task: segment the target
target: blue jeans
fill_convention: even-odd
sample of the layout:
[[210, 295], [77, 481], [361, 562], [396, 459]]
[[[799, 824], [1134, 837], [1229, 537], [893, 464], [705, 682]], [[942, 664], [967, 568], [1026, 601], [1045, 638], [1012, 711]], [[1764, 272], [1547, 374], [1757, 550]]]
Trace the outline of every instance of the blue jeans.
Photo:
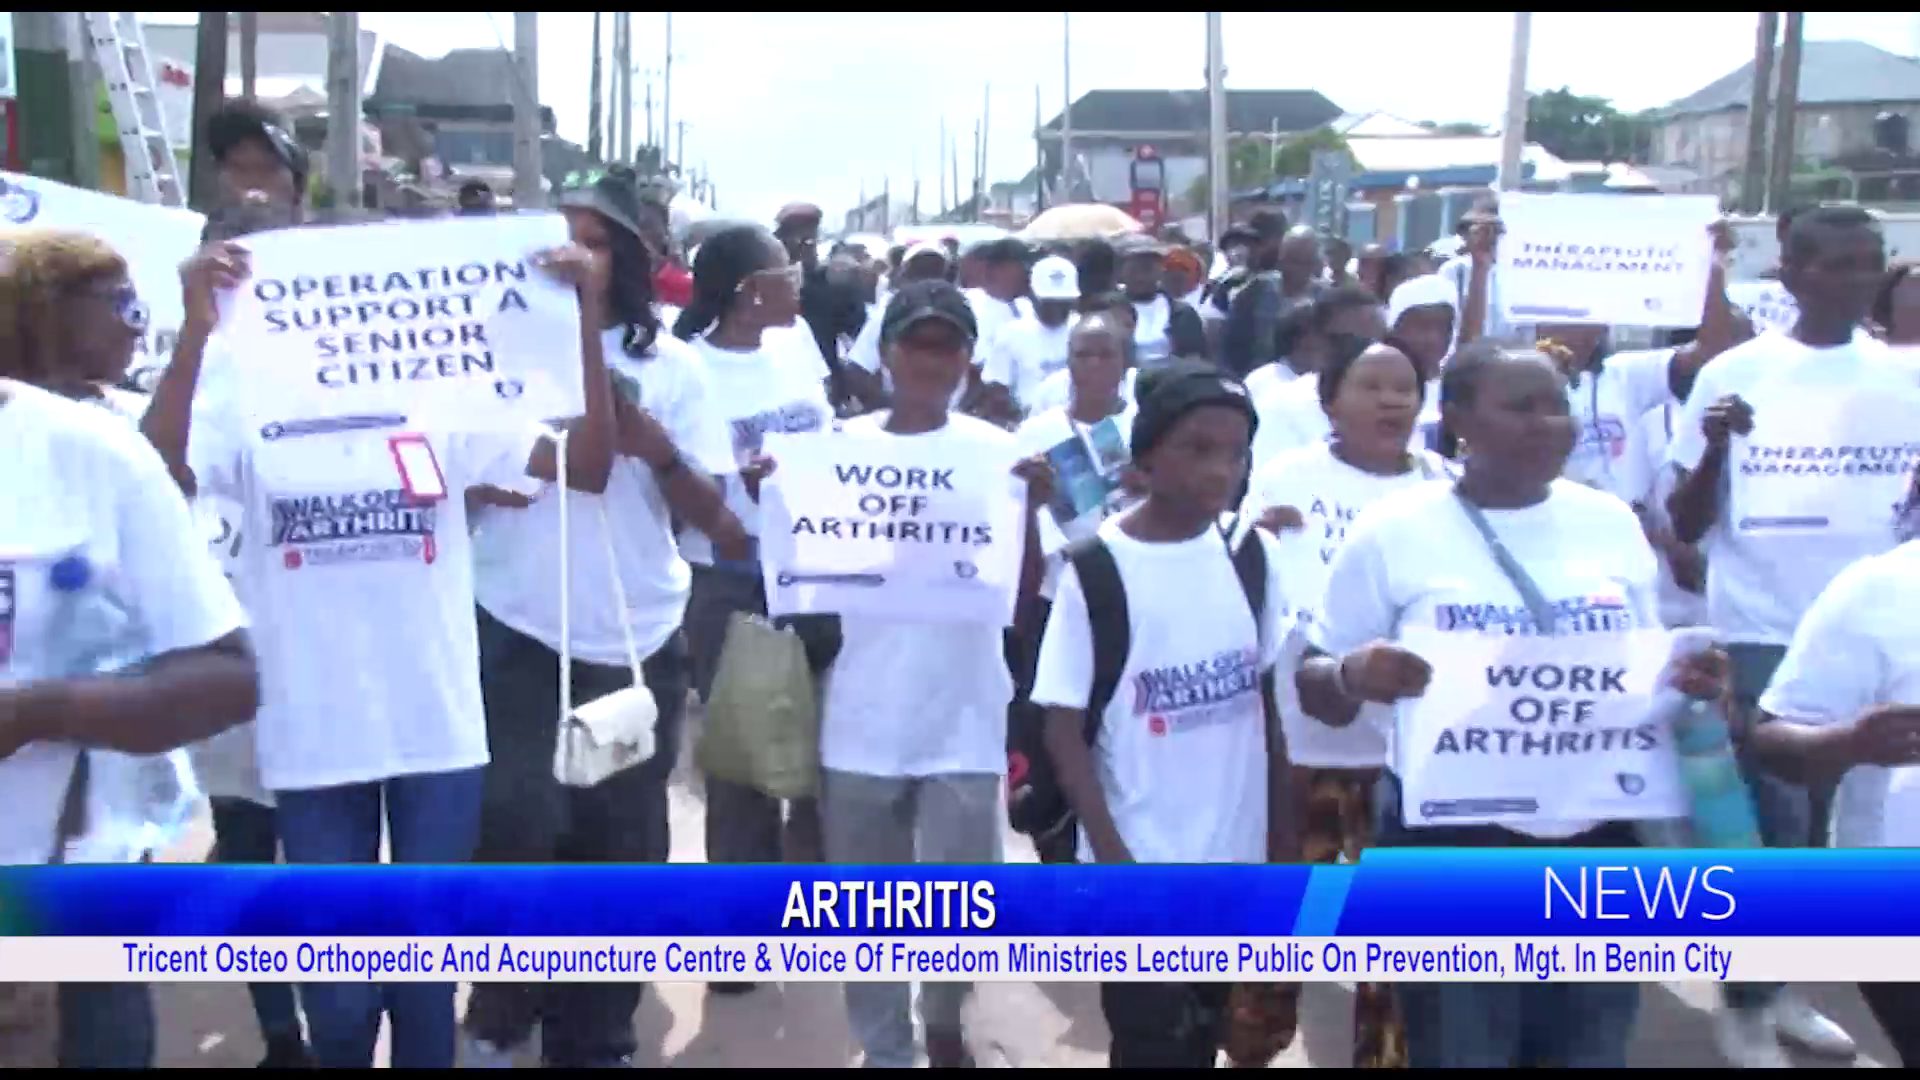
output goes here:
[[[477, 841], [484, 770], [478, 767], [447, 773], [416, 775], [316, 790], [276, 792], [280, 837], [289, 863], [373, 863], [379, 861], [383, 803], [394, 863], [463, 863], [471, 860]], [[302, 989], [314, 1055], [321, 1068], [371, 1068], [382, 1008], [392, 1020], [392, 1066], [396, 1068], [452, 1068], [456, 1058], [455, 984], [406, 983], [383, 986], [360, 982], [306, 984]]]
[[[279, 841], [274, 808], [238, 798], [214, 797], [211, 801], [215, 842], [212, 859], [216, 863], [254, 864], [276, 864], [279, 859]], [[283, 983], [248, 983], [248, 990], [263, 1040], [271, 1043], [277, 1040], [301, 1040], [303, 1036], [294, 986]]]
[[1403, 1011], [1410, 1068], [1623, 1068], [1640, 998], [1640, 987], [1635, 984], [1605, 983], [1476, 984], [1470, 983], [1401, 984], [1393, 988]]
[[[1732, 699], [1729, 718], [1740, 737], [1735, 754], [1743, 776], [1753, 796], [1762, 839], [1767, 847], [1808, 847], [1813, 837], [1814, 810], [1808, 789], [1769, 773], [1750, 757], [1744, 734], [1761, 719], [1758, 702], [1785, 654], [1784, 646], [1733, 644], [1726, 647], [1732, 664]], [[1722, 999], [1729, 1008], [1751, 1010], [1769, 1007], [1783, 988], [1780, 984], [1756, 983], [1729, 983], [1722, 986]]]

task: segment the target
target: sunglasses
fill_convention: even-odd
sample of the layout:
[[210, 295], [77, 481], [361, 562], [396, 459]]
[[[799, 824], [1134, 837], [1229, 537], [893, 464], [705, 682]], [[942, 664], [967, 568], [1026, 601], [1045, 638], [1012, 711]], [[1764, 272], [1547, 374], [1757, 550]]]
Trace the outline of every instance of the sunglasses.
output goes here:
[[150, 325], [151, 313], [147, 304], [140, 299], [133, 284], [123, 284], [109, 289], [90, 288], [77, 290], [78, 294], [107, 301], [112, 304], [115, 314], [128, 329], [143, 333]]
[[757, 271], [749, 275], [749, 280], [762, 278], [772, 281], [785, 280], [798, 289], [804, 282], [804, 268], [797, 264], [790, 264], [784, 267]]

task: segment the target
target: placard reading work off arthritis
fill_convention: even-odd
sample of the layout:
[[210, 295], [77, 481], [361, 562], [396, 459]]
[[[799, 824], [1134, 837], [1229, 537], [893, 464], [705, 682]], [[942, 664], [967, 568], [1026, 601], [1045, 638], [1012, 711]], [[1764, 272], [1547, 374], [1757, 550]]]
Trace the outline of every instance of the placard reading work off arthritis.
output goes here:
[[542, 214], [274, 231], [246, 238], [253, 273], [225, 302], [221, 329], [239, 362], [240, 407], [251, 422], [264, 426], [353, 417], [391, 416], [437, 430], [515, 430], [532, 421], [579, 415], [583, 410], [578, 294], [533, 263], [536, 253], [565, 244], [568, 238], [563, 218]]
[[1572, 623], [1594, 631], [1542, 637], [1409, 630], [1401, 643], [1428, 661], [1434, 672], [1426, 693], [1405, 710], [1396, 748], [1406, 824], [1424, 826], [1666, 818], [1683, 816], [1686, 805], [1671, 733], [1650, 716], [1658, 684], [1669, 663], [1672, 636], [1665, 630], [1605, 630], [1612, 611], [1599, 608]]
[[1016, 459], [1011, 442], [1001, 452], [980, 443], [929, 442], [861, 432], [767, 434], [765, 451], [778, 465], [761, 489], [761, 557], [770, 614], [830, 613], [904, 619], [1010, 625], [1024, 551], [1025, 483], [1010, 474]]

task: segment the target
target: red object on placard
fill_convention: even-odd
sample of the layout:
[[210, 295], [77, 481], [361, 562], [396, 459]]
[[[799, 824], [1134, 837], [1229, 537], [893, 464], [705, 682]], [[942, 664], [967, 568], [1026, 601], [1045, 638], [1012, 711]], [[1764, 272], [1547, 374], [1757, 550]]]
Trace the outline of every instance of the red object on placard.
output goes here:
[[[427, 437], [419, 434], [398, 435], [389, 439], [389, 449], [404, 493], [417, 504], [426, 504], [439, 501], [447, 496], [446, 480]], [[423, 472], [418, 476], [414, 476], [408, 458], [418, 465], [430, 466], [432, 473], [431, 478]], [[412, 448], [418, 448], [418, 452], [410, 455], [406, 452]], [[423, 486], [422, 481], [430, 481], [431, 487]]]

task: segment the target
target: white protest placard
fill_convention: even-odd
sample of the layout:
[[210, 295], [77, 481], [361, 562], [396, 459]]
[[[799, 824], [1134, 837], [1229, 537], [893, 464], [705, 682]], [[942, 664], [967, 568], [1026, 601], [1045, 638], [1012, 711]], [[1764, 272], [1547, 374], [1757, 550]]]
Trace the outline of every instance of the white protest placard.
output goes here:
[[1886, 389], [1852, 390], [1797, 386], [1753, 401], [1755, 421], [1751, 435], [1733, 437], [1731, 457], [1731, 514], [1742, 533], [1854, 536], [1890, 535], [1896, 513], [1920, 460], [1920, 387], [1907, 394]]
[[130, 279], [149, 312], [149, 325], [132, 364], [133, 370], [164, 365], [170, 358], [184, 314], [178, 267], [198, 249], [204, 216], [194, 211], [145, 203], [115, 195], [82, 189], [37, 177], [0, 171], [0, 218], [6, 225], [69, 229], [90, 233], [111, 244], [128, 263]]
[[1408, 630], [1400, 643], [1432, 664], [1433, 676], [1424, 697], [1402, 706], [1395, 748], [1406, 824], [1423, 826], [1675, 818], [1688, 812], [1671, 733], [1650, 714], [1673, 647], [1667, 630], [1640, 630], [1547, 637]]
[[778, 466], [762, 487], [760, 551], [770, 614], [827, 613], [906, 619], [1010, 625], [1024, 553], [1025, 483], [1010, 474], [1017, 457], [1010, 442], [1000, 454], [977, 442], [902, 439], [875, 432], [768, 433], [764, 450]]
[[1505, 317], [1512, 322], [1561, 322], [1656, 327], [1695, 326], [1701, 318], [1713, 255], [1708, 228], [1718, 217], [1718, 204], [1713, 196], [1506, 193], [1501, 196], [1500, 215], [1505, 231], [1498, 244], [1499, 297]]
[[235, 358], [240, 411], [255, 424], [269, 426], [352, 417], [394, 417], [433, 430], [518, 430], [530, 422], [580, 415], [584, 408], [577, 292], [535, 265], [535, 254], [567, 243], [565, 220], [550, 213], [271, 231], [250, 236], [243, 242], [251, 253], [251, 277], [223, 300], [220, 332]]

